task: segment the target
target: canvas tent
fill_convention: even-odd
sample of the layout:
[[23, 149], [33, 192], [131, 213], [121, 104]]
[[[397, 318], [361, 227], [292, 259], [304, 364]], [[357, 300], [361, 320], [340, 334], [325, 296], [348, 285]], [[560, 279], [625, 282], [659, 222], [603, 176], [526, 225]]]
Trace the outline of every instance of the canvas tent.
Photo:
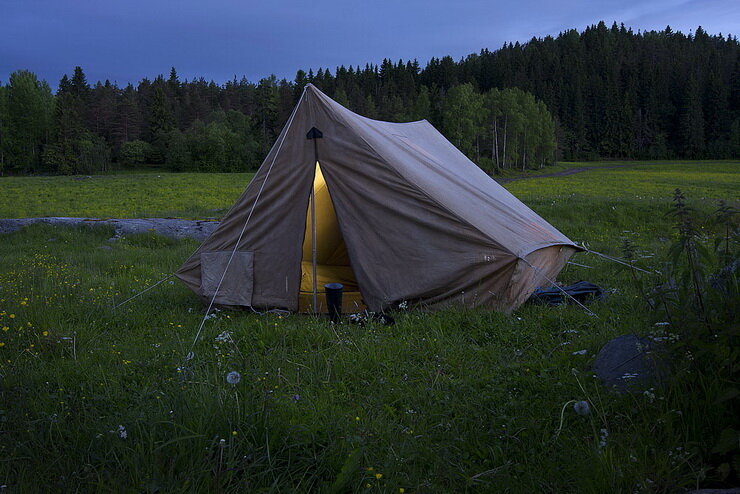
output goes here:
[[571, 255], [581, 249], [482, 171], [426, 121], [393, 123], [369, 119], [349, 111], [309, 84], [276, 142], [249, 185], [213, 233], [175, 274], [195, 293], [219, 305], [322, 311], [323, 283], [340, 282], [345, 286], [345, 310], [365, 307], [378, 312], [405, 300], [430, 309], [452, 304], [487, 307], [508, 312], [523, 303], [535, 288], [554, 280]]

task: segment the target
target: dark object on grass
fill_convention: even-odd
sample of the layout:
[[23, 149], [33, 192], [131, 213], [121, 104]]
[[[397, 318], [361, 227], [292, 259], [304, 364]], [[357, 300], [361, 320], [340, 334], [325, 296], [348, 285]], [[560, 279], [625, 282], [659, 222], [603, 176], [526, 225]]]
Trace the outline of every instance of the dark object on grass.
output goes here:
[[660, 349], [656, 343], [632, 334], [626, 334], [613, 339], [606, 344], [598, 353], [593, 368], [596, 375], [607, 386], [621, 392], [628, 391], [641, 391], [659, 383], [665, 375], [666, 367], [664, 358], [661, 354]]
[[339, 283], [329, 283], [324, 286], [329, 317], [332, 323], [338, 322], [342, 313], [342, 295], [344, 286]]
[[553, 287], [549, 288], [539, 288], [535, 290], [529, 300], [532, 302], [550, 305], [561, 305], [565, 301], [572, 301], [574, 299], [580, 303], [584, 304], [591, 301], [604, 299], [605, 295], [602, 289], [598, 286], [592, 283], [584, 281], [580, 281], [571, 285], [558, 288]]

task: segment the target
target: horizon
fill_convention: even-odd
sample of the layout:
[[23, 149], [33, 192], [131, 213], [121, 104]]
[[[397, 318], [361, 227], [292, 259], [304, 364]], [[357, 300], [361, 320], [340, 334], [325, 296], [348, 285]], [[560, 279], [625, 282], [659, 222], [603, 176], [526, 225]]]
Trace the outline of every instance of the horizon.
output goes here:
[[591, 3], [571, 0], [555, 6], [532, 0], [515, 7], [500, 8], [501, 2], [468, 1], [451, 9], [445, 4], [424, 4], [414, 1], [392, 8], [386, 3], [375, 9], [365, 6], [349, 6], [328, 0], [315, 9], [294, 5], [241, 7], [224, 1], [215, 2], [206, 9], [191, 0], [187, 0], [174, 12], [161, 2], [100, 6], [89, 0], [61, 8], [49, 0], [9, 3], [0, 25], [0, 80], [4, 85], [15, 70], [30, 70], [55, 89], [64, 74], [71, 76], [75, 66], [82, 67], [90, 83], [109, 81], [121, 87], [167, 74], [174, 66], [181, 80], [204, 80], [222, 85], [234, 79], [255, 82], [273, 75], [292, 82], [297, 71], [323, 68], [335, 73], [338, 67], [378, 65], [385, 59], [410, 61], [417, 60], [423, 68], [433, 58], [451, 57], [456, 61], [484, 50], [496, 51], [506, 43], [525, 43], [534, 38], [555, 37], [572, 29], [580, 32], [603, 21], [610, 28], [614, 22], [638, 33], [663, 30], [669, 25], [673, 31], [691, 36], [699, 26], [711, 35], [737, 36], [740, 28], [740, 4], [727, 0], [661, 0], [645, 5], [636, 0]]

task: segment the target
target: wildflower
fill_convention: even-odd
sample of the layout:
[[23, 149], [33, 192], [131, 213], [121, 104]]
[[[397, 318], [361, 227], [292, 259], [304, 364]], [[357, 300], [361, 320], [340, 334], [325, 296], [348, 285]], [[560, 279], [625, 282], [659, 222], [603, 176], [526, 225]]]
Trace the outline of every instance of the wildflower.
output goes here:
[[127, 432], [124, 426], [123, 425], [119, 425], [118, 428], [118, 434], [121, 439], [126, 439], [127, 437]]
[[235, 371], [232, 371], [227, 374], [226, 379], [227, 383], [234, 385], [238, 384], [241, 380], [241, 376], [239, 372]]
[[2, 329], [2, 331], [6, 332], [9, 331], [10, 328], [7, 326], [3, 326]]
[[43, 331], [42, 334], [44, 336], [48, 336], [49, 332], [48, 334], [48, 331]]
[[355, 419], [356, 421], [360, 421], [360, 417], [358, 416], [356, 416]]
[[585, 350], [581, 350], [572, 352], [572, 355], [585, 355], [587, 354], [587, 350], [583, 349]]
[[405, 489], [403, 488], [399, 488], [399, 493], [401, 494], [405, 493]]
[[4, 342], [0, 342], [0, 347], [4, 347], [5, 345], [5, 343]]
[[294, 394], [292, 398], [296, 402], [300, 400], [300, 396], [298, 394]]
[[588, 402], [589, 401], [582, 400], [584, 401], [579, 401], [575, 403], [573, 407], [575, 411], [578, 415], [585, 416], [589, 415], [590, 411], [590, 406]]
[[14, 319], [16, 317], [15, 314], [10, 314], [9, 317], [10, 319]]
[[234, 342], [233, 341], [231, 332], [227, 331], [220, 333], [214, 340], [218, 343]]
[[608, 430], [604, 428], [600, 429], [600, 434], [599, 449], [603, 449], [607, 444], [607, 439], [609, 435]]
[[232, 431], [232, 436], [237, 436], [238, 434], [238, 432], [236, 431]]
[[376, 473], [375, 476], [376, 479], [380, 480], [382, 478], [383, 474], [379, 473]]

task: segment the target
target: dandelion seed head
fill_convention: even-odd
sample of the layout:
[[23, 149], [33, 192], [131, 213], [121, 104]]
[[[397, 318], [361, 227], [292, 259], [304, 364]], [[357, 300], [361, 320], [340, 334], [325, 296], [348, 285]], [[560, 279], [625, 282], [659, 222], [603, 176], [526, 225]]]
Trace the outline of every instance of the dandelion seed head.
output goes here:
[[232, 371], [227, 374], [226, 379], [227, 383], [234, 385], [238, 384], [241, 380], [241, 374], [236, 371]]
[[583, 400], [575, 403], [573, 407], [575, 412], [579, 415], [584, 416], [586, 416], [590, 414], [590, 406], [588, 402], [588, 401]]

